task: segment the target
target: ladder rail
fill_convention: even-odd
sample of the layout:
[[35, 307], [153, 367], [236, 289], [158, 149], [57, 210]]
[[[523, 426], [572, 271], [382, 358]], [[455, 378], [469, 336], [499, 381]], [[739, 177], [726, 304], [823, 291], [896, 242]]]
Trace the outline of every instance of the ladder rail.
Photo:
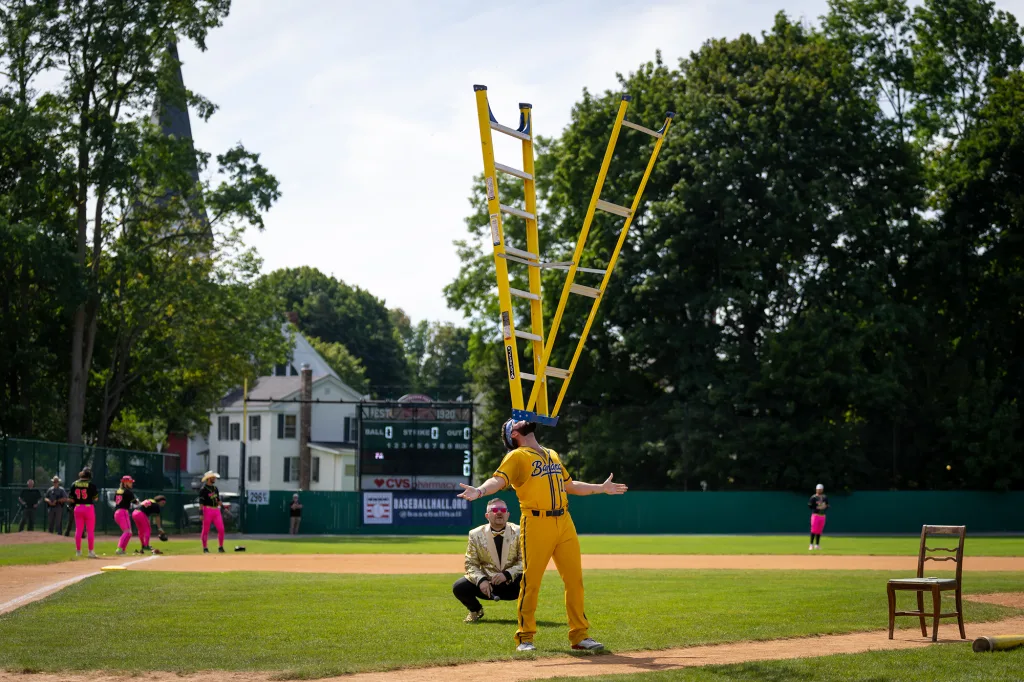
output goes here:
[[[668, 112], [662, 134], [658, 137], [638, 189], [634, 197], [629, 213], [624, 222], [601, 283], [598, 288], [601, 292], [605, 291], [635, 215], [663, 144], [664, 140], [675, 114]], [[597, 296], [594, 301], [568, 368], [568, 377], [572, 376], [580, 357], [603, 296]], [[551, 416], [557, 416], [568, 387], [569, 381], [567, 378], [561, 386], [552, 411]]]
[[[511, 401], [514, 409], [523, 409], [523, 396], [513, 315], [507, 265], [505, 253], [502, 213], [499, 195], [491, 131], [493, 125], [497, 125], [492, 116], [488, 102], [486, 85], [474, 85], [484, 168], [484, 176], [498, 288], [500, 319], [507, 368], [506, 373], [509, 382]], [[531, 136], [522, 134], [527, 140]]]
[[[601, 193], [611, 162], [625, 115], [631, 99], [630, 95], [622, 95], [619, 107], [599, 173], [577, 242], [572, 259], [573, 264], [569, 269], [549, 331], [540, 365], [537, 369], [538, 376], [545, 376], [544, 369], [548, 364], [570, 293], [570, 288], [573, 282], [599, 201]], [[540, 382], [535, 382], [527, 404], [528, 411], [533, 409], [539, 397]]]
[[[531, 296], [529, 305], [532, 337], [532, 350], [534, 385], [540, 397], [537, 402], [537, 413], [548, 416], [548, 399], [546, 378], [541, 362], [545, 345], [544, 338], [542, 283], [540, 268], [528, 267], [528, 283]], [[524, 140], [522, 144], [522, 165], [524, 178], [524, 201], [525, 211], [534, 217], [526, 220], [526, 230], [527, 252], [540, 255], [539, 230], [537, 215], [535, 160], [533, 142], [533, 127], [532, 106], [527, 103], [519, 103], [521, 126], [530, 136], [530, 140]]]

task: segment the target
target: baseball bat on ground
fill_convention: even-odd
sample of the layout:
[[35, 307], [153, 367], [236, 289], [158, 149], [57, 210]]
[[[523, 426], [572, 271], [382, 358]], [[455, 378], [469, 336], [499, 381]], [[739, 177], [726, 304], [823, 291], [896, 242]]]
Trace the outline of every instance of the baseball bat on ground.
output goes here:
[[972, 644], [972, 648], [974, 652], [983, 652], [1007, 650], [1024, 645], [1024, 635], [1004, 635], [1002, 636], [996, 636], [980, 637], [974, 640]]

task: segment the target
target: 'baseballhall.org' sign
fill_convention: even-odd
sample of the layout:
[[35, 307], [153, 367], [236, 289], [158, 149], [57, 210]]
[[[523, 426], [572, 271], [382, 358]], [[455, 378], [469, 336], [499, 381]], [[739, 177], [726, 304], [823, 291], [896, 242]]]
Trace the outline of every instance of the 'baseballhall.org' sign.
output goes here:
[[470, 503], [448, 492], [443, 493], [421, 492], [363, 492], [363, 523], [417, 526], [428, 525], [447, 525], [468, 526], [473, 522]]

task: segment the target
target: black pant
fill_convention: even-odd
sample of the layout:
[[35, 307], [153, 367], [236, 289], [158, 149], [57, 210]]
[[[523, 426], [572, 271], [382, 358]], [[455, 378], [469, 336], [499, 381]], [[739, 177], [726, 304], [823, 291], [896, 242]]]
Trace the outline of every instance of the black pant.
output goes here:
[[[480, 611], [483, 607], [479, 601], [481, 597], [487, 599], [476, 584], [463, 577], [453, 584], [452, 592], [470, 612]], [[496, 594], [501, 600], [513, 601], [518, 599], [520, 589], [521, 575], [512, 581], [508, 581], [496, 586], [492, 585], [492, 594]]]
[[19, 525], [19, 532], [25, 528], [27, 522], [29, 532], [34, 530], [34, 524], [36, 509], [35, 507], [23, 507], [23, 516]]

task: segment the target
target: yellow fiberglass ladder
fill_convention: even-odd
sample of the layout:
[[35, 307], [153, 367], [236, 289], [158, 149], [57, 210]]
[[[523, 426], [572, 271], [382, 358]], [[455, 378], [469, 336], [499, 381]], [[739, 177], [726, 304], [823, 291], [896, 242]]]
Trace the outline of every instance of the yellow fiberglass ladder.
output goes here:
[[[536, 189], [534, 167], [532, 108], [530, 104], [520, 104], [520, 123], [516, 129], [499, 125], [488, 104], [486, 86], [474, 85], [484, 164], [484, 177], [499, 297], [500, 321], [514, 418], [552, 426], [557, 424], [559, 410], [611, 275], [674, 115], [669, 112], [661, 129], [656, 131], [625, 120], [625, 115], [632, 97], [623, 95], [590, 202], [571, 261], [561, 262], [541, 262], [536, 211]], [[639, 187], [629, 208], [600, 199], [601, 192], [620, 132], [625, 127], [652, 136], [656, 140]], [[568, 369], [560, 369], [548, 365], [570, 293], [594, 299]], [[618, 239], [605, 269], [579, 267], [596, 209], [624, 218]], [[566, 270], [567, 274], [548, 336], [544, 335], [543, 326], [540, 270], [546, 268]], [[522, 140], [523, 171], [495, 162], [491, 130]], [[524, 210], [500, 203], [497, 176], [498, 171], [524, 180]], [[506, 244], [503, 214], [516, 216], [526, 221], [526, 251]], [[531, 332], [518, 331], [512, 308], [512, 296], [530, 301]], [[520, 372], [517, 337], [531, 341], [534, 374]], [[512, 288], [509, 282], [508, 263], [527, 266], [529, 291]], [[574, 282], [577, 272], [603, 275], [599, 287], [585, 286]], [[560, 379], [562, 383], [553, 408], [549, 410], [547, 378]], [[524, 400], [521, 379], [534, 382], [528, 401]]]

